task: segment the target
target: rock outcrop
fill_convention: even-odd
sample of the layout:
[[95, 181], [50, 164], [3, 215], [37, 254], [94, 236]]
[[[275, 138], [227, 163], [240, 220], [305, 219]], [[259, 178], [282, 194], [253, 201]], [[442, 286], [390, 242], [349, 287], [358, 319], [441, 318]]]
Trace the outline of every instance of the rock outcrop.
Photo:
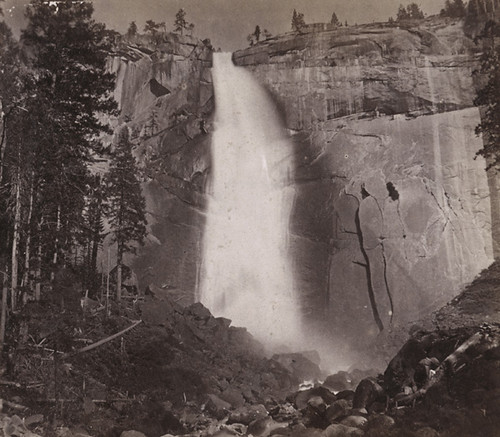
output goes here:
[[[294, 178], [295, 198], [291, 222], [291, 242], [297, 285], [307, 320], [360, 345], [369, 343], [380, 331], [417, 319], [451, 299], [467, 283], [492, 260], [490, 193], [483, 160], [474, 158], [483, 143], [474, 133], [480, 114], [473, 104], [475, 94], [472, 73], [478, 64], [477, 47], [464, 33], [461, 21], [433, 17], [405, 28], [378, 24], [307, 32], [274, 37], [233, 55], [235, 63], [250, 69], [275, 98], [294, 141], [296, 168]], [[110, 62], [110, 70], [117, 73], [116, 95], [121, 111], [120, 123], [128, 126], [137, 145], [135, 152], [143, 170], [151, 231], [147, 243], [133, 262], [141, 290], [149, 283], [175, 294], [186, 303], [193, 302], [197, 286], [206, 202], [205, 187], [210, 167], [210, 133], [214, 103], [211, 75], [211, 46], [191, 38], [167, 34], [155, 43], [142, 38], [122, 44]]]
[[474, 156], [483, 144], [473, 131], [479, 120], [479, 111], [473, 106], [474, 88], [472, 73], [477, 65], [476, 47], [463, 33], [462, 22], [434, 17], [407, 28], [376, 24], [318, 32], [292, 33], [271, 39], [233, 54], [235, 63], [250, 69], [275, 98], [296, 144], [295, 200], [292, 220], [292, 248], [296, 269], [296, 285], [302, 297], [305, 313], [317, 321], [321, 313], [330, 331], [361, 344], [367, 344], [381, 331], [418, 318], [448, 301], [492, 261], [491, 217], [488, 182], [484, 162]]
[[196, 285], [204, 220], [205, 200], [204, 189], [210, 164], [210, 125], [214, 107], [213, 89], [210, 69], [212, 62], [212, 49], [208, 41], [202, 42], [192, 37], [173, 34], [156, 35], [156, 40], [143, 36], [136, 36], [119, 44], [115, 54], [109, 61], [109, 70], [117, 75], [115, 94], [121, 114], [118, 123], [127, 127], [136, 146], [134, 152], [142, 170], [144, 178], [143, 188], [146, 197], [149, 227], [148, 241], [130, 261], [133, 269], [138, 273], [139, 287], [143, 290], [147, 285], [152, 284], [175, 293], [184, 299], [186, 303], [193, 302]]

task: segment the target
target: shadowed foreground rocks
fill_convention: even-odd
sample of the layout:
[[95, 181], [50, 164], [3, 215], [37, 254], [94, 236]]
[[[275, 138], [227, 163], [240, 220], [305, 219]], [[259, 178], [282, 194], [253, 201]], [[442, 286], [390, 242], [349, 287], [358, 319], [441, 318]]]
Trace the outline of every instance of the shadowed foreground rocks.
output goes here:
[[[245, 329], [232, 327], [229, 320], [213, 317], [201, 303], [183, 307], [174, 302], [168, 292], [155, 290], [120, 311], [112, 305], [110, 316], [105, 317], [105, 310], [99, 304], [62, 310], [52, 303], [29, 304], [24, 311], [11, 319], [7, 368], [0, 378], [2, 405], [0, 416], [3, 436], [130, 437], [250, 435], [264, 437], [272, 435], [338, 437], [346, 436], [387, 437], [496, 437], [500, 428], [500, 329], [497, 294], [492, 293], [500, 284], [499, 266], [494, 264], [454, 301], [413, 328], [413, 334], [389, 363], [383, 374], [350, 369], [327, 376], [322, 375], [313, 352], [277, 354], [270, 358]], [[139, 318], [142, 322], [119, 337], [93, 349], [81, 352], [83, 345], [90, 346], [129, 326]], [[464, 326], [457, 326], [461, 317]]]
[[[28, 413], [42, 413], [45, 419], [36, 433], [46, 436], [55, 435], [59, 424], [80, 424], [90, 435], [113, 436], [131, 428], [150, 436], [159, 436], [168, 432], [183, 433], [205, 427], [213, 420], [221, 420], [234, 410], [245, 405], [258, 405], [273, 402], [277, 404], [302, 381], [305, 368], [318, 378], [321, 373], [318, 366], [303, 356], [297, 369], [280, 364], [280, 355], [269, 358], [260, 344], [243, 328], [232, 327], [229, 319], [216, 318], [199, 302], [183, 308], [166, 291], [154, 288], [121, 308], [112, 303], [107, 318], [105, 306], [86, 298], [82, 299], [83, 308], [74, 299], [63, 309], [52, 302], [29, 303], [20, 314], [10, 318], [8, 345], [8, 365], [2, 380], [3, 410], [10, 419], [14, 413], [25, 418]], [[83, 347], [92, 345], [135, 324], [139, 320], [143, 321], [121, 336], [91, 350], [79, 352]]]

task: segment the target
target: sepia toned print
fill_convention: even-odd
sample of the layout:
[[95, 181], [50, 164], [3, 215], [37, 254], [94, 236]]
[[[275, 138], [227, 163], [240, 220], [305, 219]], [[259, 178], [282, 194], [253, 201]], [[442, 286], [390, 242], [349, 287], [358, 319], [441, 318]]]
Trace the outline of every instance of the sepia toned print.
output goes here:
[[0, 436], [164, 437], [169, 436], [385, 436], [494, 437], [500, 432], [499, 363], [498, 171], [499, 155], [499, 0], [404, 1], [396, 0], [175, 0], [0, 0], [0, 276], [2, 284], [0, 323]]

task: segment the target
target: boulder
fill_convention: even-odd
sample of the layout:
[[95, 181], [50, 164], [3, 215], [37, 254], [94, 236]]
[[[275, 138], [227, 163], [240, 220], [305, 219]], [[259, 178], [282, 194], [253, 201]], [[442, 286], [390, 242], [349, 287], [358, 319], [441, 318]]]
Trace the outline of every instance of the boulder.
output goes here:
[[341, 424], [332, 424], [326, 428], [323, 432], [322, 437], [360, 437], [364, 435], [364, 432], [358, 428], [346, 426]]
[[268, 413], [266, 409], [263, 405], [249, 405], [235, 409], [237, 410], [232, 411], [228, 419], [228, 424], [235, 423], [240, 423], [244, 425], [248, 425], [255, 420], [267, 417]]
[[231, 404], [221, 399], [217, 396], [213, 394], [209, 394], [207, 402], [205, 404], [205, 410], [210, 414], [216, 418], [220, 420], [226, 416], [231, 408]]
[[[303, 424], [299, 424], [295, 425], [290, 428], [288, 433], [282, 435], [286, 435], [292, 437], [322, 437], [323, 433], [324, 432], [320, 429], [314, 428], [307, 428]], [[277, 431], [280, 432], [280, 430]]]
[[247, 431], [248, 435], [252, 435], [256, 437], [268, 437], [274, 431], [279, 429], [286, 430], [286, 424], [280, 423], [275, 421], [269, 417], [260, 418], [255, 420], [249, 424]]
[[120, 437], [147, 437], [146, 435], [141, 432], [133, 430], [129, 430], [131, 431], [125, 431], [121, 433]]
[[[306, 380], [313, 380], [321, 378], [321, 371], [317, 363], [314, 362], [301, 353], [287, 353], [285, 354], [276, 354], [271, 358], [276, 361], [289, 371], [295, 379], [299, 382]], [[310, 356], [312, 355], [311, 352], [306, 353]], [[315, 357], [311, 356], [315, 359], [317, 358]]]
[[351, 377], [352, 378], [348, 372], [340, 371], [335, 374], [328, 376], [323, 383], [323, 385], [336, 392], [340, 392], [346, 390], [353, 389], [352, 381]]
[[336, 421], [340, 418], [347, 416], [348, 413], [351, 407], [351, 405], [348, 401], [344, 399], [340, 399], [331, 404], [327, 409], [325, 413], [325, 418], [328, 423], [332, 423]]
[[352, 402], [354, 398], [355, 392], [352, 390], [342, 390], [344, 391], [338, 392], [335, 396], [336, 400], [345, 399], [348, 401]]
[[227, 431], [236, 435], [243, 435], [247, 434], [247, 429], [248, 427], [242, 424], [236, 423], [234, 424], [228, 424], [221, 426], [221, 430]]
[[26, 426], [23, 420], [19, 416], [15, 415], [11, 417], [2, 414], [0, 417], [0, 428], [5, 436], [34, 437], [40, 437], [39, 435], [31, 432]]
[[367, 422], [367, 418], [360, 416], [351, 415], [341, 421], [341, 424], [351, 427], [359, 428], [363, 428], [364, 426]]
[[296, 420], [300, 414], [298, 410], [290, 403], [285, 403], [283, 404], [279, 404], [277, 409], [275, 409], [270, 413], [273, 418], [277, 421], [281, 422], [292, 421]]
[[325, 418], [325, 413], [327, 406], [324, 401], [322, 397], [318, 396], [314, 396], [308, 400], [306, 409], [303, 410], [304, 423], [309, 427], [324, 428], [329, 424]]
[[355, 394], [353, 401], [353, 408], [365, 408], [369, 407], [372, 403], [376, 401], [385, 399], [385, 393], [383, 389], [374, 378], [367, 378], [362, 380], [356, 389]]
[[300, 410], [304, 409], [307, 405], [310, 399], [318, 396], [322, 398], [325, 403], [329, 405], [336, 400], [335, 394], [325, 387], [320, 386], [311, 389], [298, 392], [295, 397], [294, 402], [295, 406]]
[[[30, 416], [29, 416], [24, 419], [24, 423], [27, 427], [28, 426], [36, 425], [43, 422], [44, 420], [44, 415], [42, 414], [35, 414]], [[1, 408], [0, 411], [1, 413]]]
[[439, 437], [439, 433], [434, 429], [430, 427], [423, 427], [414, 432], [414, 436], [417, 437]]
[[213, 317], [209, 310], [201, 303], [197, 302], [187, 307], [185, 312], [187, 316], [188, 315], [192, 316], [197, 320], [199, 320], [206, 321], [212, 317]]
[[324, 400], [321, 396], [314, 396], [308, 400], [307, 405], [311, 408], [321, 413], [325, 412], [327, 407]]
[[393, 418], [384, 414], [376, 414], [370, 416], [365, 426], [365, 431], [371, 431], [373, 435], [388, 435], [390, 429], [394, 426], [395, 422]]
[[237, 408], [242, 407], [245, 403], [245, 399], [241, 391], [231, 387], [227, 387], [220, 395], [220, 398], [225, 401], [229, 403], [233, 408]]

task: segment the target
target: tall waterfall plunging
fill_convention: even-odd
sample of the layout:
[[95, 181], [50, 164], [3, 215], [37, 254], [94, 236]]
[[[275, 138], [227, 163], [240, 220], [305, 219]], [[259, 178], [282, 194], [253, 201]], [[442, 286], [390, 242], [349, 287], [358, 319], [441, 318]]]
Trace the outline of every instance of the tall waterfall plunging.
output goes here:
[[235, 326], [244, 326], [257, 338], [269, 346], [292, 345], [297, 342], [300, 331], [300, 318], [294, 291], [291, 263], [288, 254], [288, 230], [293, 191], [287, 183], [293, 168], [292, 146], [271, 99], [248, 71], [233, 65], [230, 53], [214, 54], [213, 77], [216, 103], [215, 128], [212, 141], [212, 164], [210, 196], [205, 234], [199, 298], [215, 315], [230, 318]]

